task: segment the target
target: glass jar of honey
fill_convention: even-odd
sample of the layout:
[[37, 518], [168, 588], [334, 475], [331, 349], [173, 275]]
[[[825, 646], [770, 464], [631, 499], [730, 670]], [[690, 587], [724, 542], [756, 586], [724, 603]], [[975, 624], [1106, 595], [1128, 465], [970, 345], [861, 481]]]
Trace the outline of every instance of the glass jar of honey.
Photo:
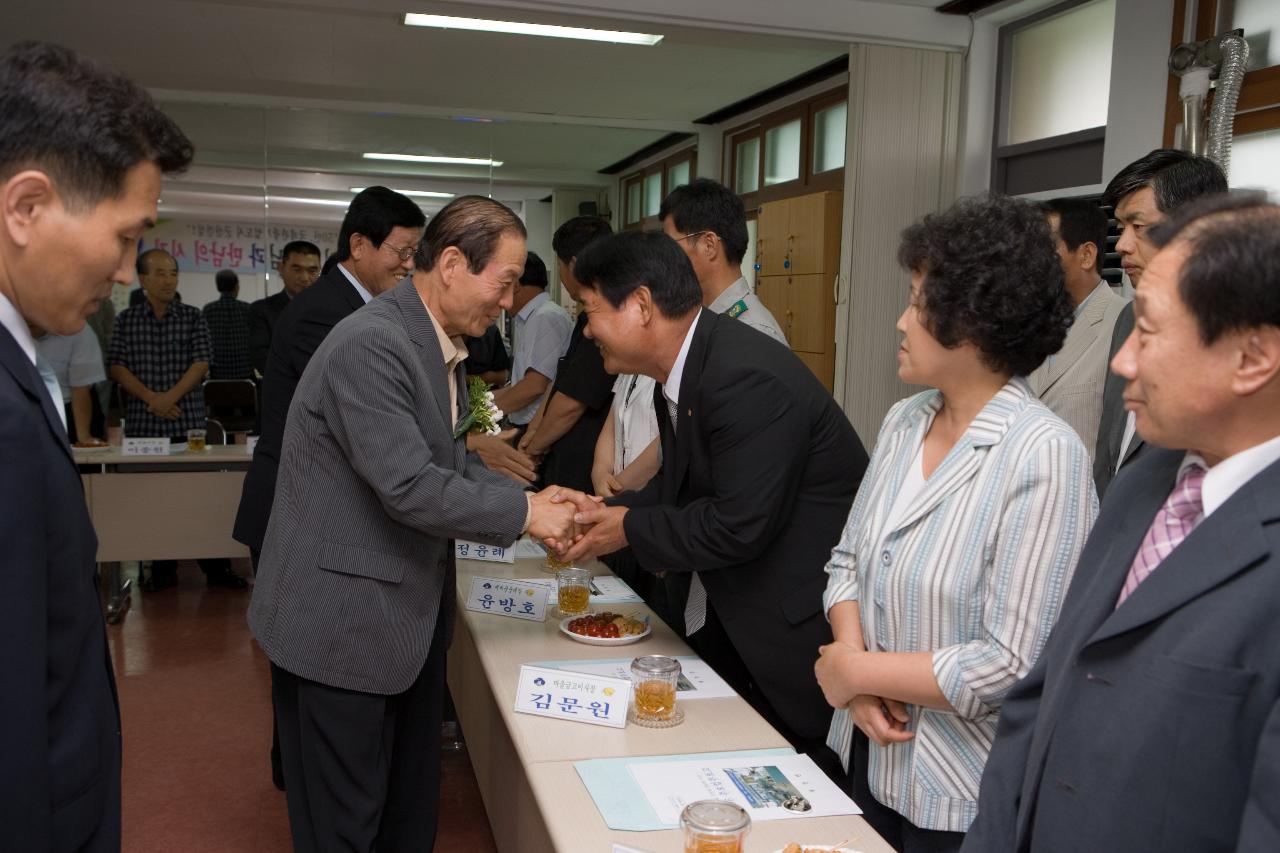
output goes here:
[[636, 722], [671, 722], [675, 717], [677, 692], [681, 671], [680, 662], [671, 657], [650, 655], [634, 658], [630, 667], [633, 689], [633, 708]]
[[745, 809], [733, 803], [719, 800], [700, 800], [686, 805], [681, 815], [681, 825], [684, 837], [684, 853], [743, 853], [745, 838], [750, 830], [751, 820]]
[[560, 613], [565, 616], [574, 616], [586, 613], [589, 608], [589, 593], [590, 573], [587, 569], [573, 568], [568, 568], [557, 571], [557, 602]]

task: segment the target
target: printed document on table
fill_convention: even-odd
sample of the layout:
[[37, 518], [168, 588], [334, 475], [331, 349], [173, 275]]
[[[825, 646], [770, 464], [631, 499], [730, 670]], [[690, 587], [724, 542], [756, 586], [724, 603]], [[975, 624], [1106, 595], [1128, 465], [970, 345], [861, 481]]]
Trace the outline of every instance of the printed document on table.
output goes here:
[[516, 558], [530, 558], [543, 559], [546, 555], [546, 549], [539, 543], [533, 540], [526, 538], [521, 538], [514, 543], [513, 548], [513, 553]]
[[677, 761], [633, 765], [628, 768], [661, 822], [671, 824], [678, 823], [681, 810], [691, 802], [704, 799], [729, 800], [745, 808], [753, 822], [773, 820], [861, 814], [860, 809], [806, 755], [783, 755], [769, 758], [726, 758], [707, 761]]
[[[679, 701], [689, 700], [734, 697], [736, 693], [707, 663], [696, 656], [676, 656], [681, 666], [681, 677], [677, 686]], [[533, 665], [594, 675], [599, 675], [629, 679], [631, 658], [624, 659], [542, 661]]]

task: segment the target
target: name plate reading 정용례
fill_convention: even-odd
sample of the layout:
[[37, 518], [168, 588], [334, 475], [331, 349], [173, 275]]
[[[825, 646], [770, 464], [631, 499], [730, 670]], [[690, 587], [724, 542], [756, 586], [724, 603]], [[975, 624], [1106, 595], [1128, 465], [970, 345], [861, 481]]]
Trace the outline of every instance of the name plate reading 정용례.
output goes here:
[[127, 456], [152, 456], [167, 457], [170, 452], [170, 439], [165, 437], [158, 438], [124, 438], [122, 446], [122, 455]]
[[458, 559], [465, 559], [503, 563], [513, 563], [515, 557], [513, 548], [506, 548], [459, 540], [455, 540], [455, 554]]
[[541, 622], [545, 621], [547, 600], [545, 587], [522, 583], [518, 580], [475, 577], [472, 581], [465, 605], [466, 610], [481, 613], [486, 613]]
[[520, 670], [515, 711], [554, 718], [617, 728], [625, 728], [631, 687], [629, 679], [589, 675], [528, 665], [523, 665]]

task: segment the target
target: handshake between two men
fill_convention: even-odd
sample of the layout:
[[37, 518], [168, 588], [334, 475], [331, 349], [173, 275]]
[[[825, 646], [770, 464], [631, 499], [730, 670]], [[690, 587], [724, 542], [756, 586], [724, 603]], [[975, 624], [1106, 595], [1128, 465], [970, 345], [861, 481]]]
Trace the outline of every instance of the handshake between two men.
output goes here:
[[530, 521], [527, 531], [530, 536], [541, 541], [566, 562], [575, 562], [619, 550], [627, 545], [623, 521], [628, 510], [624, 507], [604, 505], [603, 498], [567, 488], [552, 485], [530, 496]]

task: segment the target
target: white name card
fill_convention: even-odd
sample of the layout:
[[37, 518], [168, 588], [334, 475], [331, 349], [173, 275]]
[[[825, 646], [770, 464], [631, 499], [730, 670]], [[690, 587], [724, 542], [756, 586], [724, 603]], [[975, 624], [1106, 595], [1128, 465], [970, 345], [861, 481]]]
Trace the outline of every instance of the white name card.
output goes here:
[[525, 584], [517, 580], [475, 577], [472, 581], [465, 606], [465, 610], [541, 622], [545, 621], [547, 601], [545, 587]]
[[159, 438], [123, 438], [122, 453], [125, 456], [155, 456], [168, 457], [170, 450], [170, 439], [163, 437]]
[[455, 554], [458, 559], [464, 559], [503, 563], [513, 563], [515, 557], [513, 548], [506, 548], [458, 540], [455, 543]]
[[648, 851], [617, 843], [612, 843], [611, 853], [651, 853]]
[[528, 665], [522, 665], [520, 672], [515, 711], [554, 718], [617, 728], [625, 728], [631, 687], [628, 679], [583, 674]]
[[247, 455], [252, 456], [256, 450], [256, 446], [259, 440], [259, 436], [247, 436], [246, 439]]

